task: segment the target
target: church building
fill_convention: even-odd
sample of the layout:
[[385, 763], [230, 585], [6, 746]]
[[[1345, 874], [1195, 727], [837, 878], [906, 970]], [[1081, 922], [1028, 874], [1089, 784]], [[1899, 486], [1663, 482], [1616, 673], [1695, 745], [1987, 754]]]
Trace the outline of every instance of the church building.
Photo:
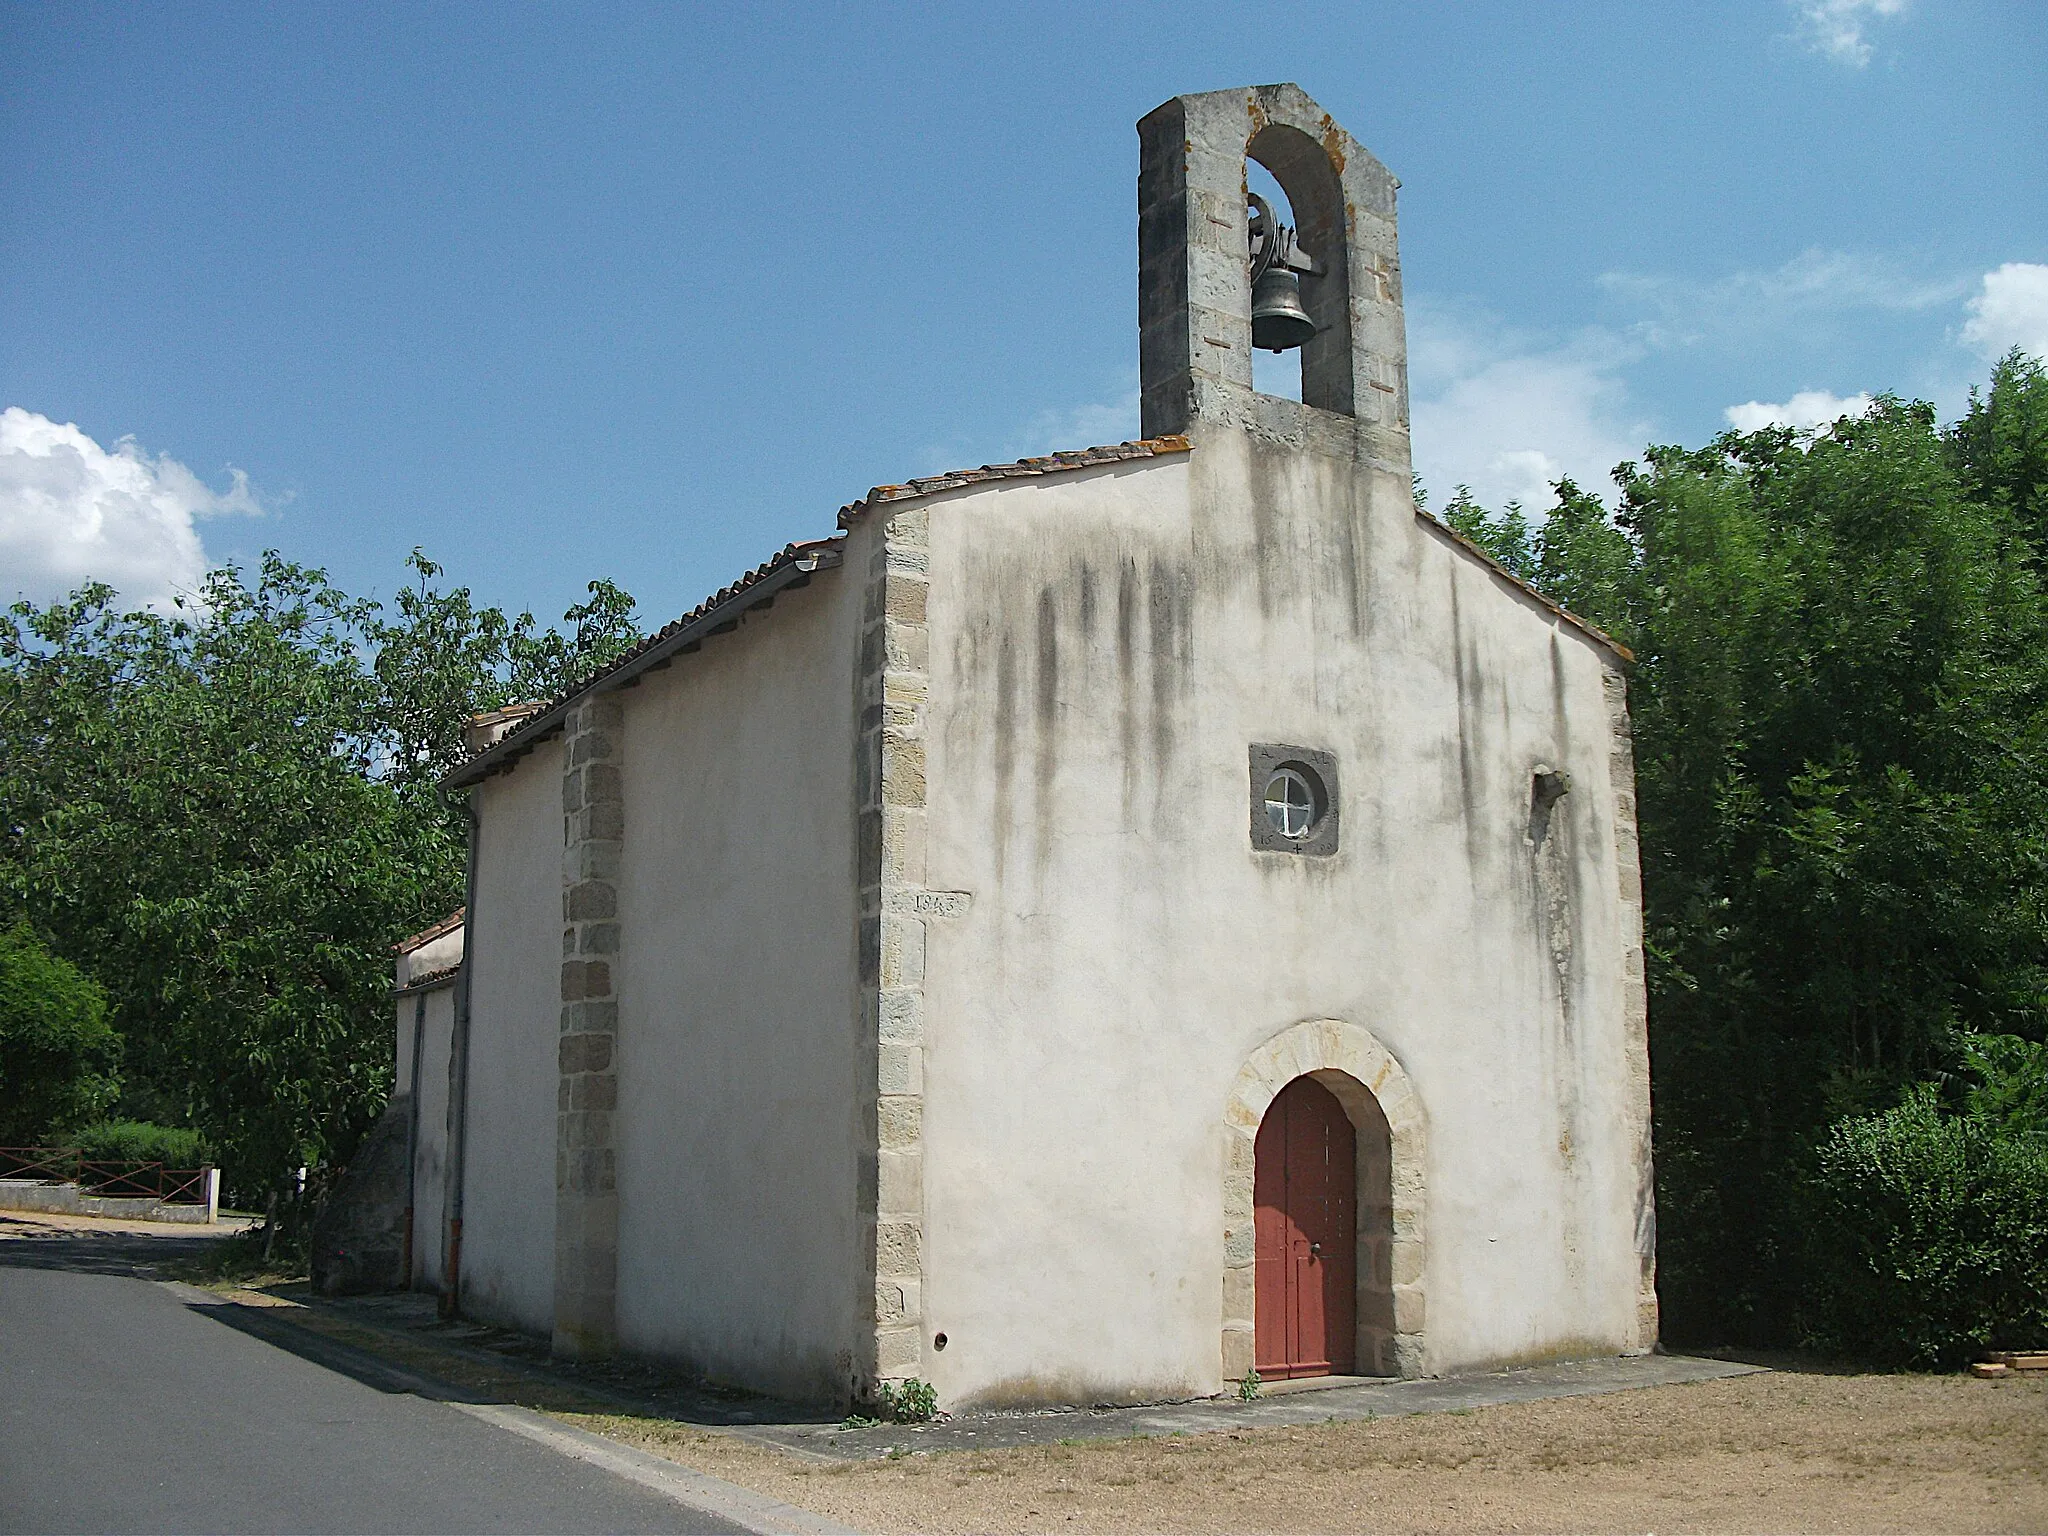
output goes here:
[[[471, 759], [446, 781], [472, 808], [467, 920], [401, 969], [400, 1081], [414, 1105], [411, 1277], [461, 1314], [550, 1335], [562, 1356], [644, 1355], [790, 1400], [846, 1405], [916, 1377], [949, 1409], [1185, 1399], [1286, 1377], [1421, 1376], [1651, 1349], [1657, 1325], [1641, 907], [1624, 650], [1500, 569], [1414, 504], [1395, 177], [1296, 86], [1177, 96], [1137, 125], [1142, 440], [882, 486], [841, 510], [833, 536], [788, 547], [566, 697], [479, 720]], [[1253, 346], [1300, 350], [1300, 400], [1255, 391]], [[1251, 195], [1247, 162], [1271, 171], [1287, 207]]]

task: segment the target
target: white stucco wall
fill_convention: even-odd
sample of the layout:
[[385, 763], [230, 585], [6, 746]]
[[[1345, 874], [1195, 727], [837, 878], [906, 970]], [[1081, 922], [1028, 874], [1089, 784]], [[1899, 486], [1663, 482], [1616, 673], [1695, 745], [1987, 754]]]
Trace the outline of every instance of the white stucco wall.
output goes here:
[[829, 571], [624, 695], [625, 843], [620, 891], [619, 1218], [618, 1332], [624, 1349], [685, 1360], [722, 1379], [803, 1399], [836, 1399], [846, 1388], [863, 1281], [856, 1254], [857, 948], [854, 800], [854, 672], [862, 587], [852, 570]]
[[[1601, 649], [1415, 519], [1401, 478], [1332, 459], [1254, 449], [1244, 436], [1211, 429], [1189, 456], [945, 494], [930, 506], [932, 727], [926, 756], [930, 887], [971, 893], [967, 913], [926, 924], [924, 1328], [950, 1340], [922, 1362], [946, 1404], [1160, 1398], [1218, 1387], [1224, 1106], [1239, 1068], [1263, 1043], [1302, 1019], [1339, 1019], [1366, 1028], [1403, 1064], [1428, 1117], [1426, 1370], [1627, 1349], [1636, 1329], [1636, 1185], [1606, 709]], [[1339, 758], [1342, 850], [1326, 860], [1251, 850], [1248, 746], [1260, 741], [1327, 749]], [[1555, 812], [1565, 858], [1570, 958], [1560, 984], [1529, 836], [1531, 772], [1538, 763], [1570, 772], [1574, 786]]]
[[465, 929], [458, 921], [455, 926], [399, 956], [396, 968], [396, 984], [402, 988], [414, 980], [459, 964], [463, 954]]
[[474, 900], [468, 918], [471, 1019], [460, 1301], [467, 1314], [542, 1333], [553, 1325], [553, 1243], [562, 902], [561, 746], [555, 741], [541, 744], [509, 774], [488, 779], [471, 792], [479, 798], [480, 827]]
[[399, 1000], [401, 1023], [401, 1056], [410, 1089], [412, 1027], [416, 1003], [423, 1004], [413, 1184], [413, 1285], [423, 1289], [437, 1288], [441, 1282], [447, 1163], [446, 1158], [450, 1050], [456, 988], [452, 983]]

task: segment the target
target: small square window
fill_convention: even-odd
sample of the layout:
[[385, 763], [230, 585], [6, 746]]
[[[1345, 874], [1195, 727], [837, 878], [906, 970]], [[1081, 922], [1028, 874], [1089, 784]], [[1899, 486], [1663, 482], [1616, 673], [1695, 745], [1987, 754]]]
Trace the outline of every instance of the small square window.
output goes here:
[[1250, 749], [1250, 830], [1253, 849], [1321, 856], [1337, 851], [1339, 827], [1336, 760], [1332, 753], [1285, 744], [1253, 744]]

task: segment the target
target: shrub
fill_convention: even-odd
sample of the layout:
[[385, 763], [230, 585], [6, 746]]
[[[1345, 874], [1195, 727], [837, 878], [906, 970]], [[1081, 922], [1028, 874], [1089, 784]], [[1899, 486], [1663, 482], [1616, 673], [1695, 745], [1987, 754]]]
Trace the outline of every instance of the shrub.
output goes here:
[[1987, 1348], [2038, 1348], [2048, 1345], [2048, 1126], [2040, 1122], [2025, 1080], [2042, 1070], [2043, 1048], [2021, 1040], [1992, 1045], [1981, 1039], [1965, 1045], [1973, 1066], [1986, 1080], [1960, 1113], [1944, 1111], [1936, 1085], [1921, 1084], [1891, 1111], [1836, 1121], [1819, 1145], [1806, 1203], [1805, 1341], [1820, 1349], [1892, 1366], [1953, 1368]]
[[0, 931], [0, 1145], [30, 1145], [108, 1111], [118, 1094], [121, 1039], [107, 1022], [106, 1000], [100, 988], [71, 964], [47, 951], [25, 922]]
[[217, 1159], [202, 1133], [188, 1128], [163, 1126], [139, 1121], [103, 1121], [87, 1126], [69, 1138], [81, 1151], [88, 1162], [159, 1162], [172, 1169], [193, 1169], [213, 1164]]
[[881, 1381], [876, 1388], [877, 1404], [885, 1418], [896, 1423], [926, 1422], [934, 1418], [937, 1410], [937, 1399], [935, 1387], [913, 1376], [900, 1382]]

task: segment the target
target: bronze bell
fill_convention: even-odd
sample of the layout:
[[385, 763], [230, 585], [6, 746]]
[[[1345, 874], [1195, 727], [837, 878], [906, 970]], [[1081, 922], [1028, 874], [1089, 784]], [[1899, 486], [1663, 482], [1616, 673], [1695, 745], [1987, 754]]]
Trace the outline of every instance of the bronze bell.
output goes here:
[[1279, 352], [1302, 346], [1315, 335], [1317, 329], [1301, 302], [1299, 280], [1294, 272], [1278, 265], [1271, 265], [1258, 275], [1253, 285], [1251, 309], [1253, 347]]

